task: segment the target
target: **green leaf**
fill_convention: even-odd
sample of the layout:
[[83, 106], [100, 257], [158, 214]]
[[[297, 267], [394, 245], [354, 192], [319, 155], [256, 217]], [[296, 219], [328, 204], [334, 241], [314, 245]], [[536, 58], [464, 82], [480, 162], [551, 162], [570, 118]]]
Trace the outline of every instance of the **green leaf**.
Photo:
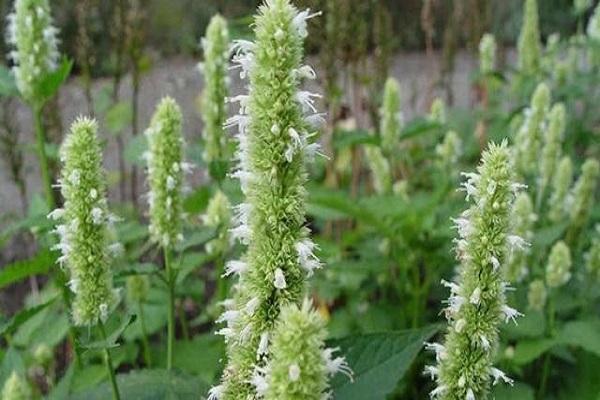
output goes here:
[[416, 119], [407, 125], [405, 127], [402, 131], [400, 137], [400, 141], [431, 133], [439, 132], [442, 125], [436, 122], [431, 121], [423, 118], [418, 118], [420, 119]]
[[337, 375], [332, 382], [332, 387], [335, 399], [344, 400], [385, 400], [386, 396], [393, 391], [423, 347], [423, 343], [430, 338], [439, 330], [439, 326], [430, 326], [422, 329], [394, 332], [370, 334], [345, 338], [328, 342], [328, 346], [340, 348], [340, 354], [344, 355], [354, 373], [354, 383], [350, 382], [346, 377]]
[[4, 65], [0, 65], [0, 97], [9, 97], [18, 96], [19, 94], [14, 77], [9, 68]]
[[39, 93], [41, 97], [42, 103], [46, 102], [55, 95], [58, 91], [61, 85], [65, 82], [69, 75], [71, 71], [73, 65], [73, 61], [66, 58], [63, 58], [62, 62], [56, 70], [50, 73], [45, 75], [44, 79], [40, 82]]
[[211, 192], [210, 188], [206, 186], [202, 186], [195, 190], [184, 199], [183, 204], [183, 208], [186, 213], [191, 214], [197, 214], [205, 210], [211, 196]]
[[369, 133], [368, 131], [360, 129], [355, 130], [351, 130], [339, 129], [334, 132], [333, 139], [333, 145], [336, 150], [339, 150], [348, 147], [352, 147], [358, 145], [363, 145], [367, 144], [378, 145], [379, 141], [378, 137]]
[[124, 152], [124, 158], [130, 165], [143, 166], [145, 165], [142, 155], [147, 149], [147, 141], [144, 135], [136, 135], [127, 143]]
[[493, 389], [491, 398], [498, 400], [535, 400], [534, 391], [529, 385], [523, 383], [517, 382], [513, 386], [501, 384], [497, 385]]
[[532, 362], [554, 346], [557, 342], [553, 339], [546, 339], [548, 338], [541, 339], [535, 338], [537, 339], [528, 339], [518, 342], [515, 348], [515, 352], [512, 361], [519, 365], [524, 365]]
[[130, 123], [132, 119], [133, 114], [131, 105], [129, 102], [121, 101], [111, 106], [107, 111], [105, 117], [105, 122], [107, 130], [113, 135], [117, 135], [121, 133]]
[[600, 320], [596, 319], [592, 319], [588, 320], [582, 320], [569, 322], [565, 324], [560, 333], [558, 340], [563, 344], [580, 347], [588, 352], [595, 354], [596, 356], [600, 356]]
[[57, 385], [52, 390], [47, 396], [46, 400], [60, 400], [67, 399], [69, 394], [74, 373], [75, 369], [75, 364], [71, 364]]
[[115, 279], [121, 279], [133, 275], [150, 275], [155, 273], [159, 271], [159, 267], [155, 264], [151, 263], [135, 263], [133, 264], [128, 264], [121, 268], [117, 268], [117, 272], [115, 274]]
[[119, 347], [117, 342], [119, 338], [128, 327], [137, 319], [137, 315], [131, 314], [123, 319], [121, 323], [111, 334], [107, 336], [106, 340], [102, 340], [89, 343], [83, 343], [79, 346], [84, 349], [101, 349]]
[[[195, 337], [189, 341], [179, 341], [175, 342], [173, 350], [174, 367], [179, 370], [197, 376], [206, 382], [212, 383], [217, 379], [220, 374], [222, 366], [220, 361], [225, 355], [225, 348], [223, 339], [213, 334], [204, 334]], [[152, 358], [158, 362], [157, 367], [165, 367], [166, 357], [166, 350], [164, 345], [156, 348]]]
[[56, 259], [56, 253], [48, 250], [43, 250], [31, 259], [27, 260], [19, 261], [4, 266], [0, 272], [0, 289], [22, 280], [33, 275], [35, 275], [47, 273], [50, 268], [54, 263]]
[[20, 311], [16, 314], [9, 320], [1, 324], [0, 325], [0, 336], [10, 334], [16, 330], [20, 326], [28, 320], [43, 310], [56, 300], [56, 297], [46, 302]]
[[[210, 386], [200, 379], [178, 372], [171, 372], [164, 370], [142, 370], [133, 372], [126, 374], [118, 374], [117, 381], [120, 393], [122, 399], [149, 400], [197, 400], [207, 393]], [[70, 400], [104, 400], [112, 398], [111, 388], [108, 382], [104, 383], [90, 390], [71, 396]]]

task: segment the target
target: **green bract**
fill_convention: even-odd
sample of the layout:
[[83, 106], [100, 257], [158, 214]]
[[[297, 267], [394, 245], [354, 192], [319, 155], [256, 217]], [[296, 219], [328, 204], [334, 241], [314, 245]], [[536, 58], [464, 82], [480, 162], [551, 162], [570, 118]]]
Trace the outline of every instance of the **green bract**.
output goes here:
[[556, 288], [562, 286], [568, 282], [571, 276], [570, 270], [572, 265], [571, 254], [568, 246], [563, 241], [559, 241], [552, 247], [546, 268], [546, 282], [549, 288]]
[[182, 162], [183, 152], [182, 117], [179, 107], [173, 99], [165, 97], [158, 105], [148, 128], [145, 133], [148, 140], [148, 151], [145, 155], [148, 169], [148, 179], [150, 190], [148, 197], [150, 220], [149, 230], [153, 240], [166, 248], [173, 246], [176, 242], [182, 240], [182, 188], [184, 177], [184, 170], [187, 170], [187, 164]]
[[210, 200], [207, 207], [206, 213], [203, 217], [203, 221], [205, 225], [214, 228], [216, 231], [217, 237], [208, 242], [206, 246], [207, 252], [212, 255], [224, 255], [229, 248], [230, 243], [229, 230], [231, 226], [231, 205], [226, 195], [222, 191], [218, 190], [217, 191]]
[[482, 36], [479, 45], [479, 66], [481, 74], [489, 74], [495, 70], [496, 60], [496, 55], [497, 47], [495, 37], [491, 34], [487, 33]]
[[264, 382], [260, 383], [264, 390], [264, 399], [269, 400], [321, 400], [329, 396], [329, 376], [341, 370], [351, 378], [352, 374], [345, 361], [342, 357], [332, 357], [335, 350], [326, 348], [324, 342], [327, 335], [323, 319], [311, 306], [306, 300], [300, 308], [294, 304], [284, 307], [273, 332], [270, 349], [272, 355], [265, 369]]
[[234, 289], [233, 298], [224, 302], [226, 310], [218, 321], [228, 324], [220, 332], [226, 338], [228, 361], [221, 384], [211, 389], [209, 399], [255, 399], [261, 390], [258, 384], [269, 355], [269, 340], [282, 307], [291, 304], [299, 304], [304, 294], [306, 277], [321, 265], [314, 253], [316, 246], [308, 237], [309, 231], [305, 226], [305, 161], [315, 155], [319, 145], [309, 142], [314, 133], [314, 124], [322, 119], [316, 112], [314, 101], [319, 95], [297, 89], [303, 78], [315, 78], [311, 67], [301, 64], [307, 20], [315, 15], [306, 10], [300, 12], [286, 0], [268, 0], [261, 8], [254, 22], [256, 42], [235, 41], [233, 62], [239, 65], [241, 78], [249, 77], [249, 94], [234, 97], [240, 104], [240, 114], [228, 119], [228, 125], [239, 128], [238, 167], [232, 175], [240, 180], [245, 202], [237, 206], [236, 226], [231, 234], [249, 246], [242, 260], [227, 262], [225, 273], [239, 275], [239, 280]]
[[9, 53], [15, 64], [13, 69], [17, 86], [22, 96], [28, 103], [33, 105], [40, 100], [41, 84], [47, 74], [51, 73], [56, 69], [59, 56], [57, 45], [58, 41], [56, 35], [58, 31], [52, 24], [52, 19], [48, 0], [16, 0], [13, 13], [8, 16], [8, 26], [7, 37], [9, 42], [14, 46], [14, 50]]
[[562, 158], [557, 167], [556, 172], [552, 181], [552, 191], [549, 202], [549, 209], [548, 216], [553, 221], [559, 221], [567, 214], [566, 207], [566, 200], [568, 192], [573, 180], [573, 168], [571, 160], [568, 156]]
[[529, 108], [525, 110], [525, 118], [516, 135], [514, 148], [515, 166], [520, 175], [527, 176], [537, 171], [538, 165], [539, 154], [541, 150], [543, 133], [550, 103], [550, 92], [548, 87], [545, 83], [541, 83], [537, 87], [531, 99], [531, 104]]
[[383, 154], [380, 148], [376, 146], [366, 146], [364, 150], [370, 168], [372, 173], [373, 185], [377, 194], [387, 194], [391, 192], [392, 188], [392, 180], [390, 164]]
[[2, 391], [1, 400], [31, 400], [33, 397], [33, 395], [30, 387], [26, 380], [22, 377], [14, 370], [5, 382]]
[[562, 145], [562, 140], [565, 128], [566, 111], [562, 102], [554, 105], [550, 111], [549, 118], [549, 123], [545, 132], [541, 158], [539, 166], [539, 173], [538, 177], [539, 183], [539, 189], [542, 194], [553, 177], [559, 161]]
[[64, 199], [63, 208], [54, 210], [50, 215], [51, 218], [62, 221], [62, 225], [57, 225], [55, 230], [60, 237], [60, 243], [54, 247], [61, 251], [62, 255], [58, 260], [61, 265], [67, 265], [70, 275], [69, 287], [76, 294], [72, 304], [73, 321], [76, 325], [91, 326], [106, 319], [109, 311], [116, 302], [117, 296], [113, 289], [110, 265], [111, 254], [120, 249], [118, 244], [110, 244], [110, 226], [114, 219], [108, 212], [106, 196], [106, 183], [102, 165], [102, 157], [97, 135], [97, 125], [95, 121], [87, 118], [79, 118], [73, 123], [61, 149], [62, 168], [60, 182], [61, 192]]
[[530, 75], [537, 73], [540, 67], [541, 56], [542, 52], [540, 40], [539, 23], [537, 0], [526, 0], [524, 4], [523, 15], [523, 21], [518, 41], [518, 59], [519, 69], [524, 73]]
[[383, 97], [383, 103], [381, 109], [381, 131], [380, 135], [381, 139], [381, 149], [387, 154], [394, 152], [400, 138], [400, 134], [403, 126], [403, 118], [400, 110], [401, 106], [400, 89], [399, 83], [395, 79], [390, 77], [385, 82]]
[[[534, 212], [533, 204], [530, 197], [527, 193], [523, 192], [517, 196], [510, 216], [511, 220], [512, 230], [514, 234], [518, 235], [529, 242], [533, 239], [533, 225], [537, 218]], [[506, 279], [510, 282], [521, 282], [528, 273], [527, 262], [527, 257], [529, 253], [529, 248], [515, 249], [507, 256]]]
[[514, 183], [509, 151], [505, 142], [498, 146], [493, 144], [484, 153], [477, 173], [466, 174], [467, 180], [464, 184], [468, 199], [472, 199], [474, 204], [455, 220], [460, 237], [457, 241], [457, 256], [461, 263], [457, 283], [442, 281], [450, 289], [451, 293], [445, 313], [449, 323], [444, 345], [435, 343], [426, 346], [436, 353], [437, 366], [426, 366], [426, 373], [436, 380], [437, 386], [431, 393], [431, 397], [446, 400], [471, 400], [487, 398], [491, 384], [501, 381], [512, 382], [504, 373], [492, 366], [499, 340], [499, 326], [501, 322], [513, 320], [521, 314], [506, 304], [505, 295], [507, 284], [503, 279], [505, 263], [510, 248], [519, 248], [525, 245], [524, 240], [516, 235], [509, 235], [509, 216], [515, 192], [520, 186]]
[[228, 80], [227, 71], [229, 59], [229, 36], [226, 20], [219, 15], [215, 15], [211, 19], [206, 31], [206, 36], [200, 41], [204, 54], [204, 62], [199, 65], [204, 78], [204, 89], [202, 95], [202, 117], [204, 124], [204, 148], [203, 157], [206, 163], [227, 159], [228, 141], [223, 129], [223, 125], [226, 119], [227, 113], [225, 102], [228, 91]]

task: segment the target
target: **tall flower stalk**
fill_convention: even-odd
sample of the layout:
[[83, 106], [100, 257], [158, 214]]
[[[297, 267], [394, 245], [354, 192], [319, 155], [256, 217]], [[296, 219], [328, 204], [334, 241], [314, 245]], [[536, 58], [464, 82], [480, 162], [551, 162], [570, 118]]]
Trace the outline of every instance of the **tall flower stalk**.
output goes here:
[[[70, 131], [61, 148], [61, 160], [63, 165], [59, 182], [64, 202], [63, 208], [55, 209], [49, 217], [62, 222], [55, 229], [61, 240], [55, 247], [63, 253], [58, 260], [61, 266], [66, 266], [70, 276], [69, 287], [74, 294], [72, 305], [72, 317], [74, 325], [90, 327], [98, 326], [103, 339], [107, 340], [104, 325], [110, 311], [117, 305], [118, 295], [113, 288], [110, 264], [112, 257], [120, 250], [119, 243], [111, 243], [111, 226], [114, 219], [108, 211], [106, 196], [106, 182], [102, 166], [102, 158], [100, 146], [97, 136], [97, 125], [95, 121], [87, 118], [80, 118], [73, 123]], [[105, 347], [105, 360], [113, 388], [114, 399], [119, 398], [110, 351]]]
[[468, 180], [463, 184], [468, 199], [472, 198], [474, 204], [455, 221], [460, 237], [457, 241], [457, 255], [461, 264], [457, 282], [443, 282], [452, 292], [445, 313], [449, 323], [444, 344], [426, 344], [436, 354], [437, 366], [427, 366], [426, 371], [438, 385], [431, 393], [432, 397], [445, 400], [471, 400], [487, 398], [491, 385], [499, 381], [512, 382], [506, 375], [492, 365], [499, 342], [499, 326], [502, 321], [514, 320], [520, 313], [506, 304], [505, 293], [508, 284], [504, 280], [504, 268], [510, 247], [523, 245], [523, 239], [509, 234], [509, 215], [515, 192], [519, 186], [514, 183], [509, 150], [505, 143], [499, 145], [492, 144], [484, 154], [477, 173], [465, 174]]
[[555, 173], [560, 158], [562, 147], [562, 141], [565, 128], [566, 112], [564, 105], [559, 103], [554, 105], [550, 111], [548, 127], [544, 132], [542, 153], [539, 165], [538, 184], [538, 188], [536, 204], [539, 208], [543, 198], [545, 190], [551, 181]]
[[400, 85], [394, 78], [390, 77], [385, 82], [383, 97], [383, 103], [381, 109], [381, 128], [380, 126], [381, 148], [386, 155], [394, 154], [399, 141], [402, 128], [404, 123], [401, 108]]
[[58, 47], [57, 30], [52, 24], [52, 19], [48, 0], [16, 0], [14, 4], [14, 12], [8, 16], [8, 40], [15, 49], [9, 53], [14, 63], [13, 71], [18, 89], [26, 103], [32, 108], [36, 138], [36, 146], [39, 160], [41, 176], [47, 203], [51, 209], [54, 205], [54, 198], [52, 190], [52, 180], [46, 152], [46, 138], [42, 122], [42, 110], [48, 94], [44, 93], [43, 83], [46, 77], [57, 69], [59, 56]]
[[540, 38], [539, 23], [537, 0], [525, 0], [523, 8], [523, 20], [521, 30], [518, 41], [518, 63], [520, 71], [528, 75], [532, 75], [538, 72], [540, 66], [542, 51]]
[[600, 164], [597, 160], [589, 158], [585, 161], [581, 168], [581, 175], [578, 179], [566, 200], [569, 213], [570, 226], [567, 235], [567, 242], [573, 245], [577, 237], [581, 231], [587, 224], [594, 200], [594, 196], [600, 174]]
[[[228, 140], [223, 128], [227, 113], [225, 102], [228, 90], [228, 78], [227, 73], [229, 58], [229, 36], [226, 19], [219, 15], [215, 15], [211, 19], [206, 31], [205, 37], [200, 41], [204, 54], [204, 62], [198, 65], [203, 74], [204, 80], [204, 88], [201, 99], [201, 108], [204, 125], [204, 148], [203, 157], [207, 165], [215, 161], [220, 162], [228, 160]], [[214, 179], [221, 180], [220, 176], [215, 174], [214, 168], [210, 168]]]
[[184, 171], [188, 166], [182, 161], [183, 157], [182, 115], [179, 106], [171, 97], [164, 97], [158, 105], [148, 128], [145, 133], [148, 140], [149, 149], [145, 156], [147, 162], [149, 189], [148, 197], [150, 221], [150, 232], [152, 240], [161, 246], [163, 253], [165, 269], [165, 278], [168, 288], [168, 313], [167, 368], [171, 370], [173, 362], [173, 346], [175, 338], [175, 287], [176, 272], [173, 268], [172, 261], [172, 254], [174, 246], [183, 239], [182, 232], [182, 188], [184, 177]]
[[309, 230], [305, 225], [305, 162], [317, 153], [318, 144], [310, 142], [315, 133], [313, 124], [321, 119], [313, 103], [319, 95], [297, 89], [303, 78], [313, 79], [316, 75], [310, 66], [302, 65], [303, 41], [307, 34], [307, 20], [318, 14], [310, 14], [309, 10], [299, 11], [286, 0], [267, 0], [254, 21], [256, 42], [240, 41], [234, 42], [234, 62], [239, 65], [241, 78], [249, 77], [249, 93], [231, 99], [240, 103], [240, 114], [229, 119], [228, 124], [239, 128], [238, 167], [232, 175], [240, 180], [245, 202], [237, 206], [236, 225], [231, 234], [249, 247], [241, 260], [227, 262], [225, 274], [240, 276], [233, 290], [233, 298], [224, 302], [226, 310], [217, 322], [225, 322], [227, 326], [219, 331], [226, 339], [228, 360], [220, 385], [213, 387], [209, 394], [209, 399], [254, 399], [260, 397], [261, 383], [265, 381], [264, 368], [271, 353], [269, 349], [274, 327], [284, 306], [300, 303], [305, 291], [305, 281], [321, 264], [314, 253], [316, 246], [309, 237]]
[[560, 161], [557, 167], [556, 172], [552, 180], [552, 190], [549, 201], [549, 207], [548, 216], [551, 221], [556, 222], [561, 220], [567, 213], [566, 201], [571, 184], [573, 180], [573, 166], [570, 157], [564, 156]]

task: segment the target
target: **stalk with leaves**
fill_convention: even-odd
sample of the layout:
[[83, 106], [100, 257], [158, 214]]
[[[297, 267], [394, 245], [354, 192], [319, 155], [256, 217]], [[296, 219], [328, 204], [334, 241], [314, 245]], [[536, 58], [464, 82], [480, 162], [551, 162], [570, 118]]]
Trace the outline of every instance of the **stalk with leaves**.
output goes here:
[[158, 105], [148, 128], [145, 133], [148, 141], [148, 151], [145, 155], [147, 166], [149, 189], [148, 198], [150, 221], [149, 229], [152, 240], [161, 246], [164, 258], [165, 278], [168, 290], [168, 311], [167, 368], [171, 370], [173, 362], [173, 346], [175, 338], [175, 289], [176, 271], [173, 265], [173, 251], [175, 245], [183, 240], [182, 229], [183, 214], [182, 209], [182, 189], [184, 178], [184, 172], [187, 168], [187, 164], [183, 162], [183, 154], [184, 140], [182, 134], [182, 117], [180, 109], [176, 102], [170, 97], [164, 97]]
[[267, 0], [254, 21], [256, 42], [238, 41], [234, 43], [234, 62], [240, 65], [240, 77], [250, 77], [249, 94], [235, 97], [240, 104], [240, 114], [229, 119], [229, 124], [239, 128], [238, 166], [232, 176], [239, 178], [246, 201], [237, 206], [237, 226], [232, 229], [232, 235], [249, 246], [242, 260], [228, 262], [225, 274], [238, 275], [239, 279], [233, 290], [233, 297], [224, 302], [226, 310], [218, 321], [226, 323], [226, 327], [219, 331], [225, 338], [227, 345], [227, 364], [220, 384], [210, 390], [209, 399], [256, 399], [266, 392], [268, 385], [265, 367], [274, 354], [271, 350], [274, 330], [283, 308], [294, 304], [299, 305], [304, 295], [306, 278], [322, 265], [314, 253], [316, 246], [309, 237], [309, 230], [305, 225], [305, 162], [314, 156], [319, 145], [311, 142], [314, 132], [313, 122], [320, 120], [313, 102], [318, 95], [297, 89], [302, 79], [315, 77], [313, 68], [302, 64], [303, 41], [307, 34], [307, 20], [317, 14], [310, 14], [309, 10], [299, 11], [286, 0]]
[[509, 150], [505, 142], [500, 145], [491, 144], [482, 156], [482, 161], [476, 173], [465, 174], [468, 180], [463, 184], [468, 199], [472, 198], [474, 204], [455, 221], [460, 237], [457, 241], [457, 256], [461, 264], [457, 282], [442, 282], [450, 289], [451, 293], [445, 313], [449, 323], [444, 344], [433, 343], [426, 346], [436, 353], [437, 366], [426, 366], [426, 371], [436, 382], [437, 386], [431, 393], [431, 397], [443, 400], [471, 400], [487, 398], [491, 386], [499, 381], [512, 382], [503, 372], [493, 366], [494, 357], [499, 344], [499, 326], [501, 322], [513, 320], [521, 314], [506, 304], [505, 292], [508, 284], [504, 280], [504, 270], [509, 248], [524, 245], [524, 239], [509, 234], [509, 214], [516, 191], [520, 186], [514, 183]]

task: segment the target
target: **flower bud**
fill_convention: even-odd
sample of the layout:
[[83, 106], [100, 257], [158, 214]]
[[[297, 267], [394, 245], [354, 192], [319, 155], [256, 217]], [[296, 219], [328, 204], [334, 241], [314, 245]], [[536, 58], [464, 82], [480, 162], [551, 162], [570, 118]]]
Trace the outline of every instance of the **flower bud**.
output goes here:
[[524, 73], [528, 75], [536, 74], [539, 69], [542, 51], [541, 47], [539, 25], [538, 8], [536, 0], [527, 0], [524, 2], [523, 15], [523, 20], [518, 42], [518, 61], [519, 69]]
[[430, 121], [439, 123], [440, 124], [444, 124], [447, 122], [446, 109], [446, 105], [443, 99], [437, 96], [432, 103], [430, 108], [429, 119]]
[[493, 34], [486, 33], [482, 37], [479, 44], [479, 52], [480, 74], [488, 74], [494, 71], [496, 67], [496, 55], [497, 47], [495, 38]]
[[558, 165], [552, 181], [552, 191], [549, 202], [549, 210], [548, 215], [550, 219], [555, 222], [559, 221], [567, 215], [566, 200], [569, 190], [573, 180], [573, 168], [571, 160], [567, 155], [561, 159]]
[[559, 161], [562, 145], [562, 140], [565, 128], [566, 111], [563, 103], [558, 103], [553, 106], [550, 112], [548, 128], [545, 131], [545, 135], [539, 169], [539, 189], [542, 193], [553, 177]]
[[386, 81], [384, 88], [383, 98], [383, 102], [381, 110], [381, 148], [386, 154], [390, 154], [395, 151], [399, 141], [402, 128], [404, 123], [401, 108], [400, 85], [395, 79], [390, 77]]
[[[511, 213], [511, 222], [513, 233], [529, 242], [533, 239], [533, 226], [537, 218], [533, 208], [533, 204], [530, 197], [527, 193], [523, 192], [516, 197], [513, 209]], [[509, 282], [521, 282], [528, 273], [527, 264], [527, 257], [529, 253], [529, 247], [524, 248], [517, 248], [509, 253], [506, 271], [506, 277]]]
[[226, 195], [222, 191], [218, 190], [217, 191], [210, 200], [207, 207], [206, 213], [203, 217], [203, 221], [206, 226], [214, 228], [216, 231], [217, 237], [206, 244], [207, 252], [212, 255], [225, 254], [229, 248], [230, 237], [229, 232], [231, 225], [231, 205]]
[[129, 305], [132, 306], [137, 307], [137, 305], [144, 302], [148, 297], [149, 292], [150, 288], [150, 281], [147, 275], [132, 275], [127, 278], [126, 282], [127, 300]]
[[574, 232], [583, 229], [586, 225], [588, 221], [590, 212], [594, 202], [594, 197], [600, 173], [600, 165], [596, 159], [587, 159], [582, 166], [582, 171], [581, 175], [576, 182], [571, 192], [567, 198], [567, 209], [571, 211], [569, 212], [571, 228]]
[[454, 130], [448, 131], [444, 137], [443, 142], [437, 145], [435, 150], [436, 154], [439, 158], [438, 162], [442, 170], [446, 173], [453, 173], [457, 170], [458, 162], [463, 150], [462, 141], [459, 136]]
[[387, 194], [391, 193], [392, 187], [392, 181], [390, 164], [383, 154], [379, 147], [373, 146], [365, 146], [365, 154], [372, 173], [373, 185], [377, 194]]
[[529, 288], [527, 296], [528, 300], [528, 305], [529, 309], [540, 312], [544, 310], [547, 298], [547, 291], [543, 280], [537, 279], [529, 283]]

